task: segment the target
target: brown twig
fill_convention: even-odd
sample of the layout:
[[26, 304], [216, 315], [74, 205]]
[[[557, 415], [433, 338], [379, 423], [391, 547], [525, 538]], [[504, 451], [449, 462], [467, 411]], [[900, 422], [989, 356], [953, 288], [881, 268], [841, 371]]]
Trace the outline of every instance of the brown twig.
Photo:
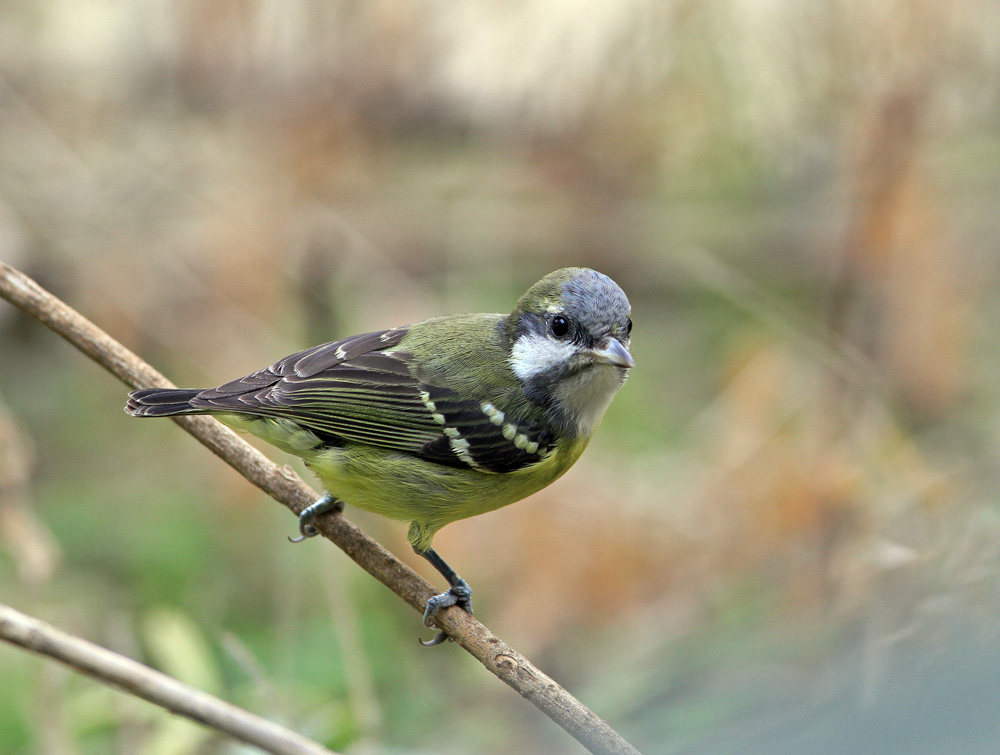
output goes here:
[[[437, 615], [438, 625], [500, 679], [521, 694], [592, 752], [606, 754], [638, 753], [620, 734], [465, 611], [454, 607]], [[132, 387], [174, 387], [166, 378], [53, 295], [12, 267], [0, 262], [0, 296], [43, 323]], [[277, 466], [213, 418], [202, 416], [173, 418], [180, 425], [254, 484], [298, 514], [319, 497], [290, 468]], [[317, 520], [317, 528], [363, 568], [421, 613], [428, 599], [438, 591], [342, 515], [330, 515]]]
[[0, 603], [0, 639], [61, 662], [74, 669], [192, 720], [228, 734], [241, 741], [279, 755], [332, 755], [332, 751], [294, 732], [178, 681], [164, 674], [119, 654], [66, 633]]

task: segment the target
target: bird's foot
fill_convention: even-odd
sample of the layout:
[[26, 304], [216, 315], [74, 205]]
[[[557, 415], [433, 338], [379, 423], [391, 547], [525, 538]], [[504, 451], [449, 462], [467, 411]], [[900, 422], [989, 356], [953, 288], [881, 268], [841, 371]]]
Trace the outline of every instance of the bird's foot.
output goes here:
[[317, 502], [304, 509], [299, 516], [299, 528], [300, 536], [294, 538], [288, 537], [291, 542], [298, 543], [317, 535], [318, 531], [314, 524], [315, 520], [320, 516], [327, 513], [344, 511], [344, 503], [336, 499], [329, 493], [325, 493]]
[[[473, 615], [472, 600], [472, 591], [470, 586], [463, 580], [459, 578], [448, 590], [430, 598], [427, 603], [423, 617], [424, 625], [431, 628], [434, 617], [441, 611], [452, 606], [458, 606], [468, 613]], [[426, 647], [431, 647], [442, 643], [448, 639], [448, 635], [441, 630], [434, 638], [428, 641], [419, 641]]]

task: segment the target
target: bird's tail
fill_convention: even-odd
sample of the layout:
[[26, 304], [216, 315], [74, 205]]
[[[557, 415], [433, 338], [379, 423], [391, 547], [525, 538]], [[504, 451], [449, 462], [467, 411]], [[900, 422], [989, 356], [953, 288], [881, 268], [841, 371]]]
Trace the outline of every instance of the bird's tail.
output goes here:
[[206, 409], [193, 406], [190, 401], [202, 391], [195, 389], [167, 389], [153, 388], [147, 389], [135, 390], [129, 393], [125, 411], [134, 417], [158, 417], [188, 414], [197, 414], [206, 413]]

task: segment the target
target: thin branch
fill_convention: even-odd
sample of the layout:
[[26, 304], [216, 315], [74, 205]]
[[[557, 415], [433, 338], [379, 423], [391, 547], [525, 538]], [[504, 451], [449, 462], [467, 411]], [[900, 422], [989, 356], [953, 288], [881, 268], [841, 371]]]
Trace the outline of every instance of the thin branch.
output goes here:
[[292, 731], [180, 682], [162, 673], [112, 651], [66, 633], [48, 624], [0, 603], [0, 639], [61, 662], [104, 683], [135, 695], [191, 720], [223, 732], [243, 742], [280, 755], [333, 755], [331, 751]]
[[[637, 754], [637, 750], [595, 714], [464, 610], [454, 607], [438, 614], [436, 621], [443, 630], [499, 678], [508, 684], [595, 754]], [[132, 387], [174, 387], [168, 380], [130, 351], [22, 273], [0, 261], [0, 295], [31, 316], [43, 323]], [[204, 416], [172, 418], [180, 425], [254, 484], [297, 514], [320, 497], [287, 466], [279, 467], [214, 419]], [[428, 599], [438, 591], [341, 514], [322, 517], [317, 521], [317, 529], [369, 573], [422, 613]]]

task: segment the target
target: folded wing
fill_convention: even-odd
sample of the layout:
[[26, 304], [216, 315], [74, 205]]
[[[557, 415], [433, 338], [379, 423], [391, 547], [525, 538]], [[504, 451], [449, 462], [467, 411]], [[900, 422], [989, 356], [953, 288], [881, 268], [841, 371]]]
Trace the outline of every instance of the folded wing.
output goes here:
[[551, 450], [552, 438], [546, 431], [524, 423], [497, 420], [504, 415], [487, 402], [463, 398], [447, 386], [447, 377], [417, 379], [411, 369], [413, 355], [398, 347], [408, 331], [403, 328], [358, 335], [293, 354], [264, 369], [213, 389], [201, 391], [189, 401], [192, 407], [211, 412], [228, 412], [292, 420], [332, 445], [354, 442], [410, 453], [433, 462], [457, 468], [475, 468], [485, 472], [510, 472], [535, 463]]

